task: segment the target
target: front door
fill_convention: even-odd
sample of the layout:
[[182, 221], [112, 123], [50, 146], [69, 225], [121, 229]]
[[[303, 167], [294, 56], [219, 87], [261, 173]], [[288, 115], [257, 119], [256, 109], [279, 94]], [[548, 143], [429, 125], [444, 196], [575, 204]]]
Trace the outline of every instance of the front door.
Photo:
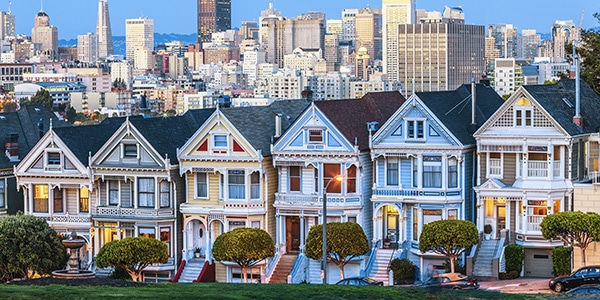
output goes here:
[[502, 237], [500, 235], [501, 230], [504, 230], [506, 227], [506, 207], [504, 206], [497, 206], [497, 214], [496, 233], [496, 237], [498, 238]]
[[286, 247], [289, 252], [296, 252], [300, 250], [300, 218], [297, 216], [286, 216], [286, 230], [287, 228], [286, 237]]

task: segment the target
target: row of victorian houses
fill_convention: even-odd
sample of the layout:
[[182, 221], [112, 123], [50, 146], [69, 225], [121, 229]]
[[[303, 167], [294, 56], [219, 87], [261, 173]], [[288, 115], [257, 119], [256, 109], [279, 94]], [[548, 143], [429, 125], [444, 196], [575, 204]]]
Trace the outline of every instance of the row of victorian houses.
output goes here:
[[[372, 244], [372, 251], [347, 266], [346, 274], [384, 278], [391, 256], [406, 257], [418, 265], [421, 276], [445, 263], [444, 257], [418, 251], [418, 238], [424, 224], [441, 219], [473, 220], [481, 231], [486, 223], [493, 226], [492, 246], [500, 251], [507, 243], [517, 243], [525, 247], [524, 275], [552, 277], [551, 249], [562, 244], [542, 238], [539, 225], [545, 215], [568, 210], [595, 210], [596, 199], [600, 134], [600, 98], [584, 82], [577, 94], [575, 80], [564, 80], [552, 85], [522, 86], [505, 102], [490, 87], [480, 84], [464, 85], [452, 91], [414, 93], [407, 100], [398, 92], [370, 93], [360, 99], [326, 101], [280, 100], [268, 106], [191, 110], [181, 116], [165, 118], [110, 118], [97, 125], [73, 127], [61, 125], [52, 114], [36, 108], [25, 108], [16, 113], [0, 114], [0, 133], [5, 134], [5, 157], [0, 157], [0, 213], [14, 213], [18, 210], [42, 218], [62, 234], [74, 231], [87, 243], [80, 255], [83, 267], [94, 268], [94, 257], [105, 243], [118, 239], [137, 236], [155, 237], [169, 245], [170, 262], [151, 266], [144, 271], [145, 281], [241, 281], [241, 271], [235, 264], [212, 261], [211, 250], [216, 237], [237, 227], [262, 228], [272, 236], [276, 246], [275, 256], [252, 270], [249, 278], [255, 281], [274, 282], [283, 275], [283, 282], [321, 282], [319, 262], [307, 258], [302, 252], [310, 226], [323, 223], [323, 190], [337, 174], [345, 177], [341, 184], [330, 184], [327, 193], [327, 222], [358, 222]], [[476, 247], [464, 259], [468, 272], [481, 276], [497, 275], [502, 269], [502, 256], [478, 256]], [[327, 282], [335, 282], [340, 276], [332, 264]], [[480, 273], [488, 265], [493, 273]], [[7, 127], [2, 121], [13, 120]]]

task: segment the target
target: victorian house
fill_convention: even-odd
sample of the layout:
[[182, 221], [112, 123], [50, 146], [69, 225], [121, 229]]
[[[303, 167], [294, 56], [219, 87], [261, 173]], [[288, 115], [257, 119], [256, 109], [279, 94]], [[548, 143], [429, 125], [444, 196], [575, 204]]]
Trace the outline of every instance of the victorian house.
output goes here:
[[13, 215], [20, 211], [24, 212], [23, 197], [22, 191], [18, 188], [14, 172], [14, 168], [27, 154], [48, 129], [51, 123], [56, 127], [60, 127], [69, 126], [69, 124], [58, 119], [57, 116], [47, 109], [42, 107], [32, 106], [25, 106], [16, 112], [10, 112], [0, 113], [0, 136], [4, 139], [0, 146], [0, 217], [7, 215]]
[[[183, 268], [176, 281], [196, 281], [214, 280], [221, 282], [240, 282], [243, 277], [241, 270], [237, 264], [228, 262], [213, 263], [211, 255], [213, 243], [219, 235], [239, 227], [259, 228], [268, 232], [272, 237], [276, 237], [276, 224], [273, 204], [277, 190], [278, 174], [273, 165], [270, 146], [273, 138], [287, 128], [310, 103], [305, 100], [281, 100], [265, 106], [230, 108], [218, 108], [190, 137], [178, 150], [179, 170], [185, 181], [186, 200], [180, 207], [183, 223]], [[264, 262], [251, 270], [248, 276], [253, 283], [265, 277], [266, 266]]]
[[[304, 282], [319, 283], [323, 282], [320, 273], [320, 263], [306, 257], [302, 252], [310, 227], [325, 222], [357, 222], [363, 227], [368, 239], [372, 240], [373, 225], [372, 208], [370, 201], [372, 182], [372, 165], [369, 149], [370, 135], [392, 115], [405, 99], [398, 91], [392, 92], [369, 93], [361, 99], [322, 101], [315, 101], [305, 110], [291, 127], [280, 136], [276, 135], [276, 140], [272, 147], [273, 162], [279, 176], [279, 185], [275, 194], [276, 248], [283, 262], [290, 256], [295, 263], [293, 269], [283, 272], [284, 282], [297, 283]], [[365, 266], [361, 259], [346, 266], [346, 274], [358, 274]], [[336, 282], [339, 278], [339, 272], [336, 266], [328, 265], [327, 282]], [[325, 198], [327, 202], [326, 220], [324, 220], [323, 203]], [[332, 179], [341, 174], [343, 178], [341, 183]]]
[[492, 237], [505, 239], [523, 246], [525, 250], [524, 276], [552, 277], [552, 248], [563, 244], [557, 240], [546, 241], [541, 235], [540, 223], [547, 214], [586, 208], [578, 201], [573, 200], [573, 183], [587, 178], [598, 171], [598, 130], [600, 126], [600, 99], [587, 84], [581, 81], [581, 92], [577, 91], [575, 80], [562, 80], [555, 84], [527, 86], [520, 87], [476, 133], [478, 170], [476, 182], [478, 227], [482, 229], [485, 223], [493, 227]]
[[379, 247], [398, 247], [398, 256], [409, 258], [420, 268], [422, 278], [431, 274], [426, 273], [435, 268], [441, 268], [445, 258], [431, 253], [421, 253], [418, 249], [419, 236], [425, 224], [438, 220], [466, 220], [475, 221], [473, 186], [476, 161], [476, 145], [472, 133], [491, 116], [503, 101], [492, 88], [480, 84], [462, 85], [454, 91], [426, 92], [419, 92], [412, 95], [388, 120], [372, 137], [371, 156], [374, 165], [372, 186], [373, 220], [373, 237]]

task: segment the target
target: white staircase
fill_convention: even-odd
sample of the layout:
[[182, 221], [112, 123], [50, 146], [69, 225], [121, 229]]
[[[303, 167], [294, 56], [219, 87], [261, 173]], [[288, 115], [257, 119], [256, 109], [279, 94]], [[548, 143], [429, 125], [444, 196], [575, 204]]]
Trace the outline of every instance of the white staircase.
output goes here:
[[190, 283], [197, 279], [201, 272], [204, 265], [205, 261], [204, 259], [191, 259], [187, 261], [185, 266], [183, 272], [182, 272], [178, 282], [186, 283]]
[[493, 277], [493, 272], [492, 259], [494, 258], [495, 254], [499, 241], [500, 240], [483, 240], [477, 253], [477, 255], [474, 260], [473, 272], [473, 276], [478, 277]]
[[316, 284], [321, 284], [324, 282], [321, 278], [321, 261], [310, 259], [309, 258], [308, 273], [308, 278], [307, 283]]
[[373, 263], [369, 276], [375, 280], [384, 282], [385, 286], [389, 285], [388, 268], [389, 263], [394, 251], [393, 249], [377, 249], [377, 252], [375, 256], [375, 260]]

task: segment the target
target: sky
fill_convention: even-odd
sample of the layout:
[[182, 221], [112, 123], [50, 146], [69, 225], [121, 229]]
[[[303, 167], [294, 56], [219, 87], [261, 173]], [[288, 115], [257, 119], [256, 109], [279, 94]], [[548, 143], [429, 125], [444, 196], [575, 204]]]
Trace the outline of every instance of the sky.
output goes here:
[[[461, 6], [465, 14], [466, 23], [481, 25], [504, 23], [512, 24], [519, 29], [535, 29], [541, 33], [548, 33], [555, 20], [573, 20], [578, 26], [583, 11], [585, 12], [582, 27], [587, 28], [600, 26], [600, 22], [591, 15], [596, 12], [600, 12], [600, 0], [500, 0], [494, 1], [472, 0], [417, 0], [417, 9], [443, 11], [444, 6]], [[16, 32], [30, 35], [34, 17], [42, 8], [50, 17], [50, 23], [58, 28], [59, 39], [71, 39], [88, 32], [95, 32], [98, 6], [98, 0], [0, 0], [0, 11], [7, 11], [10, 3], [11, 13], [16, 16]], [[137, 18], [143, 16], [154, 19], [156, 33], [168, 33], [191, 34], [196, 32], [196, 0], [108, 0], [113, 36], [125, 36], [125, 19]], [[327, 19], [341, 19], [341, 11], [346, 8], [381, 8], [381, 0], [273, 0], [274, 7], [287, 17], [297, 17], [303, 13], [317, 11], [326, 13]], [[240, 27], [241, 21], [258, 21], [261, 11], [268, 8], [269, 0], [232, 0], [232, 27]]]

